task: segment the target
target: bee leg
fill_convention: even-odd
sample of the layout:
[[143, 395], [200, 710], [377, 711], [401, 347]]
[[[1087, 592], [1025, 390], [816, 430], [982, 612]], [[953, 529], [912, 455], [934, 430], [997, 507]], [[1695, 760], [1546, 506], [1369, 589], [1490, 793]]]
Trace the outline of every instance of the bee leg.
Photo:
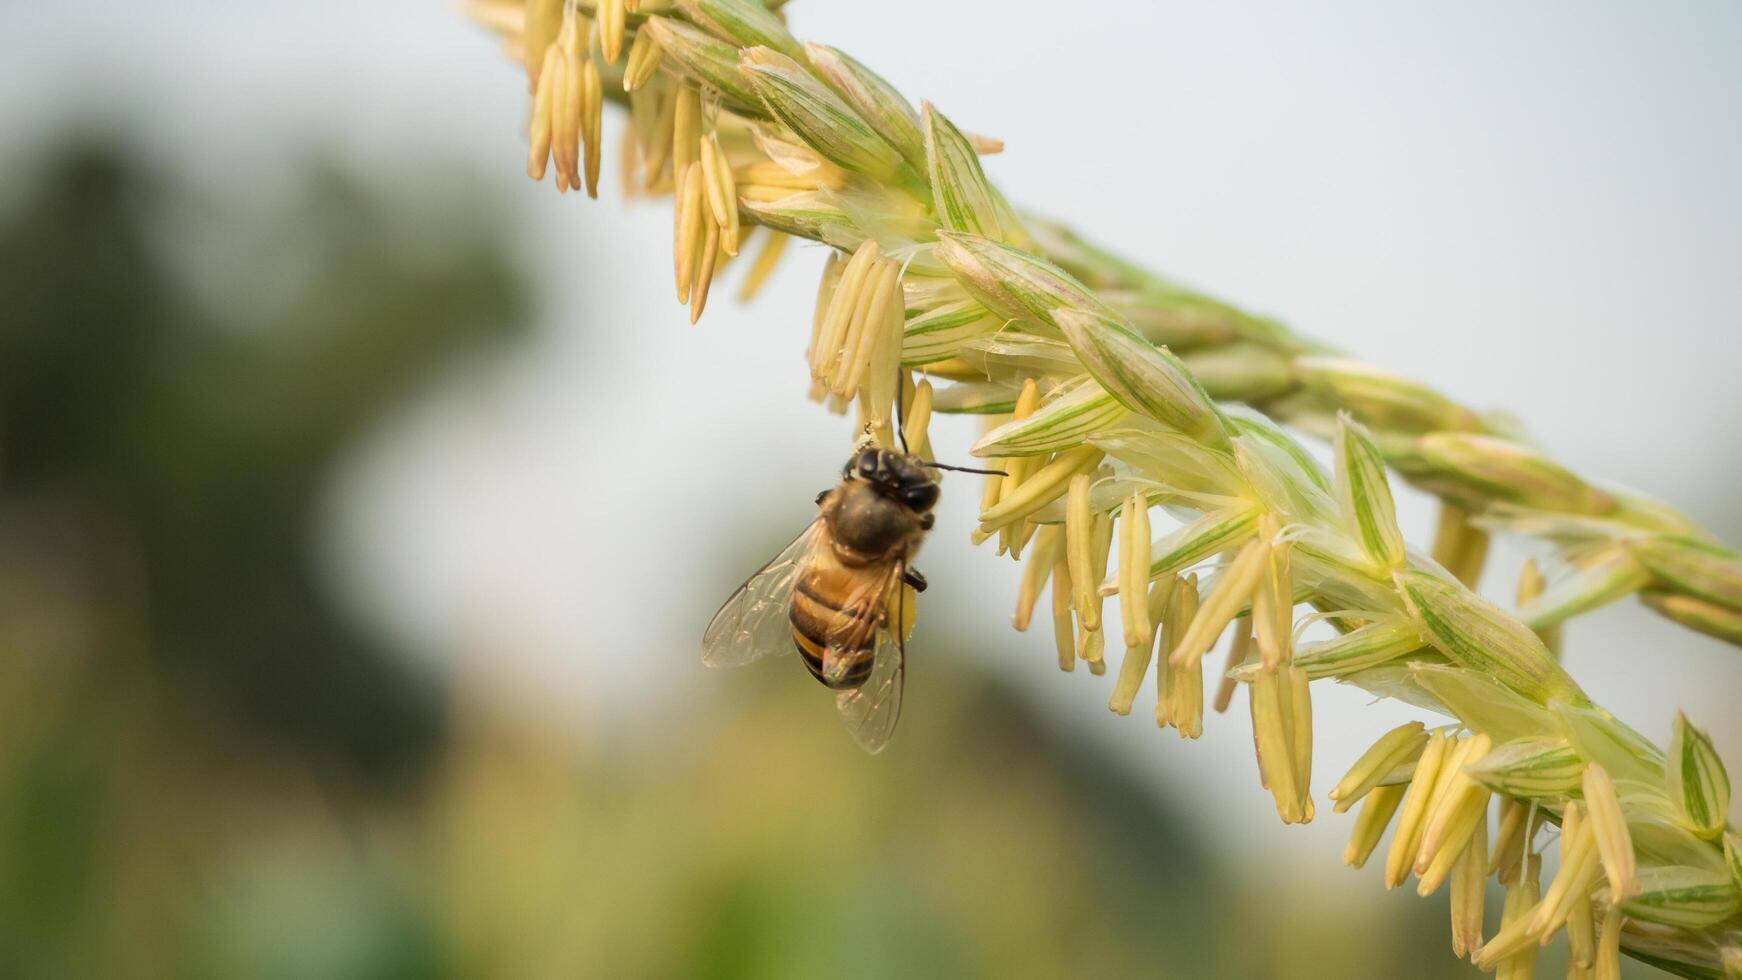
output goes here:
[[927, 587], [927, 581], [923, 575], [915, 569], [908, 567], [903, 570], [902, 577], [903, 581], [917, 592], [923, 592]]

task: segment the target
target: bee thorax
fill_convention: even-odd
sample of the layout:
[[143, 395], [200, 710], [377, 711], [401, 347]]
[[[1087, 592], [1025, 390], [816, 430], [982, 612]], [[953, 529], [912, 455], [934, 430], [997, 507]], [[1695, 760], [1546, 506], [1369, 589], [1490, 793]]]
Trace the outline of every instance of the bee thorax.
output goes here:
[[842, 487], [831, 507], [824, 514], [835, 542], [848, 551], [840, 557], [849, 561], [856, 557], [863, 561], [888, 560], [907, 545], [920, 530], [920, 517], [914, 511], [863, 483], [848, 483]]

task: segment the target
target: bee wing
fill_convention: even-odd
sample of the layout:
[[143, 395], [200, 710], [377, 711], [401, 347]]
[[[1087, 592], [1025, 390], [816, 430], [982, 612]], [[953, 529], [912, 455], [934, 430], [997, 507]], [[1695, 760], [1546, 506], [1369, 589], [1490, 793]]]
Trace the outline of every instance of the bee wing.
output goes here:
[[888, 623], [877, 630], [872, 673], [863, 686], [837, 694], [837, 708], [849, 732], [861, 748], [869, 754], [879, 753], [892, 736], [900, 716], [905, 680], [905, 646], [906, 624], [911, 621], [911, 592], [902, 584], [899, 564], [891, 581], [897, 599], [893, 603], [894, 629]]
[[716, 667], [740, 666], [774, 653], [793, 649], [789, 633], [788, 604], [793, 586], [816, 542], [821, 520], [813, 522], [776, 556], [748, 579], [718, 610], [704, 632], [701, 651], [704, 664]]

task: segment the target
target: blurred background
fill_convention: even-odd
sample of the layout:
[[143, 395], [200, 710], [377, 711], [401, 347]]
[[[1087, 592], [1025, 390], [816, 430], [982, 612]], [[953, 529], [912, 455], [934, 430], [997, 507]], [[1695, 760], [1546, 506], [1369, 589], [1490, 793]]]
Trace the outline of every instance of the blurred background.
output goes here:
[[[801, 249], [751, 307], [718, 298], [698, 329], [670, 296], [665, 205], [562, 197], [523, 178], [524, 78], [448, 5], [417, 0], [281, 5], [171, 0], [147, 5], [15, 4], [0, 14], [0, 899], [0, 977], [1167, 977], [1474, 976], [1448, 954], [1443, 896], [1425, 902], [1339, 865], [1347, 816], [1284, 829], [1258, 785], [1240, 705], [1191, 744], [1104, 709], [1111, 678], [1058, 674], [1047, 637], [1008, 628], [1017, 569], [966, 543], [977, 487], [947, 483], [899, 738], [880, 758], [860, 756], [805, 672], [782, 660], [723, 675], [696, 664], [696, 638], [720, 600], [803, 523], [850, 443], [845, 423], [806, 402], [801, 357], [820, 252]], [[1742, 254], [1742, 7], [1711, 4], [1248, 5], [1116, 2], [1062, 18], [1055, 3], [796, 3], [789, 12], [798, 34], [837, 44], [1009, 149], [987, 165], [1013, 199], [1070, 221], [1130, 255], [1484, 407], [1508, 408], [1574, 468], [1651, 491], [1738, 543]], [[1658, 740], [1679, 706], [1742, 760], [1742, 656], [1624, 604], [1569, 628], [1570, 666], [1597, 699]], [[1405, 709], [1326, 685], [1317, 695], [1317, 795]], [[973, 422], [942, 420], [933, 433], [945, 457], [965, 457]], [[1501, 549], [1485, 583], [1504, 602], [1524, 550]], [[1412, 540], [1428, 535], [1434, 509], [1416, 494], [1402, 505]]]

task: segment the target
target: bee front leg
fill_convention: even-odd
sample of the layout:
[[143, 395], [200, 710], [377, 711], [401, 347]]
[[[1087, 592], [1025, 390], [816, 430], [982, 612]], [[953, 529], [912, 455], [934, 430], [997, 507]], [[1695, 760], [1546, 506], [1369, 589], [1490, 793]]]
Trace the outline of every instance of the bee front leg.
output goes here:
[[922, 574], [912, 567], [905, 567], [902, 576], [903, 581], [917, 592], [924, 592], [927, 587], [927, 580]]

